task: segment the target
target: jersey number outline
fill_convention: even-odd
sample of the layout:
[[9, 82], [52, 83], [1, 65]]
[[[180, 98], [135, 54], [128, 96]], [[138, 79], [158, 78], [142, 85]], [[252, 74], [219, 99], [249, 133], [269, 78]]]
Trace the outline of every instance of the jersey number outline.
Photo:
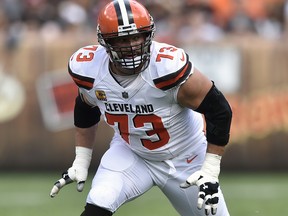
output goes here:
[[[165, 145], [169, 142], [170, 138], [170, 136], [167, 130], [164, 126], [161, 117], [158, 116], [154, 114], [150, 114], [144, 115], [136, 114], [133, 119], [133, 123], [135, 128], [139, 128], [144, 127], [145, 124], [151, 124], [153, 129], [145, 131], [148, 136], [156, 135], [158, 136], [158, 140], [157, 141], [153, 141], [150, 139], [140, 139], [144, 147], [150, 150], [154, 150], [161, 147]], [[112, 114], [105, 112], [105, 116], [108, 124], [112, 126], [118, 125], [117, 126], [119, 131], [122, 138], [129, 144], [130, 144], [130, 140], [129, 138], [130, 134], [129, 130], [128, 115], [126, 114]]]
[[[94, 57], [94, 53], [93, 52], [89, 52], [84, 54], [85, 53], [80, 52], [76, 57], [76, 61], [79, 62], [85, 62], [92, 61]], [[97, 45], [92, 45], [94, 46], [88, 46], [83, 48], [84, 50], [93, 51], [95, 52], [96, 51], [98, 47]]]
[[[77, 55], [76, 57], [76, 61], [79, 62], [85, 62], [92, 61], [94, 57], [94, 53], [97, 50], [98, 46], [97, 45], [93, 45], [91, 46], [87, 46], [83, 48], [84, 50], [93, 51], [95, 51], [93, 52], [83, 53], [82, 52]], [[178, 49], [172, 46], [168, 46], [170, 47], [163, 47], [159, 49], [159, 53], [156, 57], [156, 62], [160, 62], [163, 58], [166, 58], [172, 60], [174, 59], [174, 56], [168, 54], [164, 54], [165, 50], [166, 51], [174, 52], [178, 50]]]
[[172, 46], [168, 46], [170, 47], [163, 47], [158, 51], [161, 52], [157, 55], [156, 60], [156, 62], [160, 62], [162, 59], [163, 58], [167, 58], [171, 60], [175, 59], [174, 58], [174, 56], [162, 53], [165, 52], [167, 49], [167, 51], [174, 52], [178, 50], [178, 49]]

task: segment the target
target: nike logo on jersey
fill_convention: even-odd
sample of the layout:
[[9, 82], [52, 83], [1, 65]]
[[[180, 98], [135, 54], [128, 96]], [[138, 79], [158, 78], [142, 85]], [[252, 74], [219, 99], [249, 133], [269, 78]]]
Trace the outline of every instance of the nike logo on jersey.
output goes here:
[[187, 158], [186, 161], [187, 163], [191, 163], [198, 155], [196, 155], [191, 158]]
[[183, 51], [182, 53], [182, 57], [180, 59], [181, 61], [185, 61], [185, 55]]

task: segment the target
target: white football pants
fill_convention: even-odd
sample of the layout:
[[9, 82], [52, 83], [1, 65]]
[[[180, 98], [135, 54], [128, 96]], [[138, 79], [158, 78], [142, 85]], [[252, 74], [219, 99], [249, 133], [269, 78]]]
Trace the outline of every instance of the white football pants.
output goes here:
[[[185, 155], [180, 155], [173, 159], [165, 161], [148, 161], [140, 157], [130, 150], [128, 146], [120, 139], [114, 137], [111, 143], [111, 146], [102, 157], [101, 162], [93, 180], [91, 189], [87, 198], [87, 203], [93, 204], [104, 208], [112, 212], [114, 212], [123, 204], [143, 194], [154, 186], [158, 186], [166, 196], [177, 211], [182, 216], [205, 216], [204, 206], [202, 210], [197, 209], [197, 204], [198, 188], [195, 186], [185, 189], [180, 188], [180, 184], [185, 181], [187, 177], [197, 170], [201, 168], [204, 158], [207, 144], [203, 143], [203, 147], [197, 152], [186, 152]], [[223, 195], [220, 188], [219, 195], [219, 204], [216, 216], [229, 216], [228, 210], [225, 203]]]

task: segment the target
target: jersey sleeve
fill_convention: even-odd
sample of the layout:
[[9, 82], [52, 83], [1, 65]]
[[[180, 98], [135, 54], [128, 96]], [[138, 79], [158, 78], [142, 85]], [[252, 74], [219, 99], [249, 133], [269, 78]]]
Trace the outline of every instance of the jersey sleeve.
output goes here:
[[98, 47], [95, 45], [91, 45], [93, 46], [89, 46], [81, 48], [73, 54], [69, 60], [68, 65], [68, 71], [70, 75], [75, 83], [79, 88], [83, 88], [87, 90], [89, 90], [93, 88], [93, 86], [95, 79], [92, 74], [91, 71], [96, 71], [93, 68], [94, 57], [96, 53]]
[[79, 94], [82, 100], [87, 104], [92, 107], [95, 107], [96, 105], [95, 103], [94, 105], [93, 99], [87, 90], [83, 88], [79, 87]]
[[162, 44], [155, 47], [154, 51], [155, 59], [156, 59], [155, 64], [155, 69], [156, 73], [154, 74], [153, 81], [156, 87], [162, 90], [168, 90], [175, 87], [179, 86], [187, 80], [189, 76], [193, 73], [193, 64], [189, 61], [189, 57], [183, 49], [177, 48], [173, 46], [165, 44]]

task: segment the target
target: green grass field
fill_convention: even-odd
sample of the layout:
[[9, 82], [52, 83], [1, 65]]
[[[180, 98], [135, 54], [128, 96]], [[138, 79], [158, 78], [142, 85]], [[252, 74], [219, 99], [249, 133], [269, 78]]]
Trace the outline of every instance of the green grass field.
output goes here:
[[[77, 192], [75, 183], [65, 187], [58, 196], [53, 199], [48, 196], [52, 185], [59, 176], [54, 173], [0, 173], [0, 216], [79, 216], [85, 204], [86, 195], [90, 186], [90, 180], [86, 185], [85, 190], [81, 193]], [[238, 173], [236, 174], [222, 173], [220, 178], [221, 184], [231, 216], [273, 216], [288, 215], [288, 208], [287, 204], [288, 196], [288, 174], [275, 173], [249, 174]], [[156, 187], [141, 197], [131, 202], [119, 209], [115, 216], [178, 216], [175, 211]]]

